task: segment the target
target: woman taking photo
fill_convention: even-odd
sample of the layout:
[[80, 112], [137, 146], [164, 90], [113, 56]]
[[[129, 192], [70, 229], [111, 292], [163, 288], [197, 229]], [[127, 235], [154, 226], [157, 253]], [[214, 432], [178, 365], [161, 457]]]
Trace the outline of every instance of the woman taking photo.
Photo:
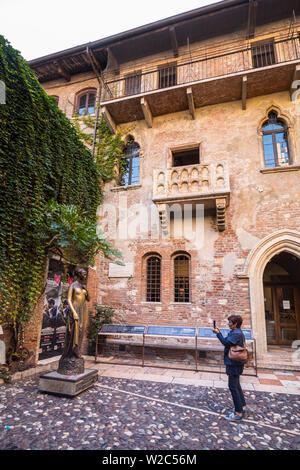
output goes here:
[[244, 347], [245, 343], [245, 338], [243, 333], [240, 329], [243, 321], [240, 315], [231, 315], [228, 319], [228, 324], [231, 331], [228, 334], [226, 338], [224, 338], [221, 332], [218, 328], [213, 329], [213, 331], [217, 336], [221, 343], [225, 346], [224, 351], [224, 363], [226, 366], [226, 373], [228, 376], [228, 384], [230, 392], [231, 392], [234, 405], [234, 411], [229, 412], [228, 416], [226, 416], [226, 419], [232, 421], [237, 421], [242, 419], [243, 415], [243, 408], [246, 404], [243, 392], [240, 383], [240, 376], [243, 372], [244, 366], [247, 362], [247, 360], [237, 362], [230, 359], [229, 354], [230, 348], [233, 346], [239, 346]]

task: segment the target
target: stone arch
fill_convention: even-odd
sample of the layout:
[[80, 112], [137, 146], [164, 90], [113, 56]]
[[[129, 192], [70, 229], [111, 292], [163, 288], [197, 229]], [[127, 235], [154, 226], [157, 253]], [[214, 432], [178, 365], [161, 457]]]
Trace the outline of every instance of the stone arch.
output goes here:
[[257, 352], [260, 356], [267, 352], [267, 345], [264, 302], [263, 279], [263, 273], [268, 262], [276, 255], [283, 251], [285, 251], [300, 258], [300, 232], [292, 230], [286, 229], [277, 231], [265, 237], [252, 249], [247, 258], [243, 272], [238, 275], [239, 278], [249, 279], [249, 283], [250, 303], [253, 335], [256, 339], [257, 343]]
[[293, 119], [292, 119], [288, 113], [283, 113], [280, 107], [276, 105], [273, 104], [267, 108], [265, 113], [264, 115], [259, 122], [258, 127], [259, 134], [264, 123], [264, 122], [268, 120], [268, 116], [271, 111], [273, 111], [277, 113], [279, 119], [284, 121], [289, 129], [294, 125]]

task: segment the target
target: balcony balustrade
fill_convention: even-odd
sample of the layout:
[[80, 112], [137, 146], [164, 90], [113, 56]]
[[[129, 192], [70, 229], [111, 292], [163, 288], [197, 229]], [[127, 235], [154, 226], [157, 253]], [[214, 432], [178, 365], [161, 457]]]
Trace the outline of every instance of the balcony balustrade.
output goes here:
[[[257, 43], [243, 49], [236, 50], [236, 44], [230, 47], [231, 51], [226, 53], [201, 52], [198, 59], [180, 63], [167, 64], [153, 70], [123, 76], [115, 80], [110, 80], [106, 77], [102, 95], [101, 103], [107, 110], [116, 124], [145, 118], [141, 103], [141, 96], [147, 100], [148, 111], [154, 117], [164, 114], [190, 109], [192, 115], [191, 102], [187, 97], [187, 86], [192, 93], [192, 107], [196, 107], [271, 93], [290, 89], [295, 71], [295, 65], [300, 62], [300, 45], [299, 38], [286, 38], [282, 40], [270, 40], [261, 44]], [[248, 77], [247, 90], [243, 81], [244, 76]]]
[[219, 162], [217, 163], [192, 165], [168, 168], [163, 170], [154, 170], [153, 175], [153, 202], [156, 203], [161, 214], [161, 219], [165, 219], [166, 208], [166, 204], [179, 203], [203, 203], [206, 209], [216, 209], [218, 229], [221, 231], [225, 229], [225, 210], [229, 203], [230, 189], [227, 162]]

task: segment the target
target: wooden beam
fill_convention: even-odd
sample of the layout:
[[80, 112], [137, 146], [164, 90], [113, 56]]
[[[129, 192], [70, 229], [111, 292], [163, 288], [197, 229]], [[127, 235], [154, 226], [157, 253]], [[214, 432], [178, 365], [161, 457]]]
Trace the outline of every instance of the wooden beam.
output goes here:
[[173, 50], [173, 53], [174, 57], [178, 57], [178, 44], [175, 27], [171, 27], [170, 26], [169, 31], [171, 38], [171, 42]]
[[[101, 66], [94, 54], [93, 50], [91, 49], [87, 46], [86, 51], [87, 53], [90, 57], [92, 62], [93, 68], [94, 70], [95, 68], [99, 76], [100, 74], [101, 76], [102, 70]], [[95, 70], [94, 71], [95, 73]]]
[[243, 76], [242, 79], [242, 109], [245, 110], [246, 110], [247, 94], [247, 76]]
[[66, 81], [70, 81], [71, 80], [71, 76], [67, 70], [57, 61], [53, 61], [54, 64], [57, 68], [59, 74], [63, 76], [66, 80]]
[[119, 73], [119, 68], [120, 70], [119, 64], [113, 52], [111, 47], [108, 47], [107, 52], [108, 50], [108, 55], [106, 71], [113, 71], [117, 76]]
[[152, 128], [153, 124], [153, 119], [151, 111], [148, 103], [146, 99], [143, 97], [140, 101], [144, 116], [146, 123], [149, 128]]
[[108, 126], [112, 133], [116, 133], [117, 126], [116, 125], [113, 119], [106, 106], [105, 106], [101, 108], [101, 114], [105, 120]]
[[298, 95], [300, 99], [300, 65], [296, 65], [292, 81], [290, 89], [290, 95], [291, 101], [296, 101], [296, 100], [298, 97]]
[[257, 10], [257, 0], [249, 0], [248, 15], [248, 21], [247, 34], [246, 38], [249, 39], [254, 37], [255, 35], [256, 22]]
[[186, 91], [188, 100], [188, 103], [189, 111], [193, 120], [195, 119], [195, 108], [194, 101], [193, 92], [191, 87], [188, 87]]

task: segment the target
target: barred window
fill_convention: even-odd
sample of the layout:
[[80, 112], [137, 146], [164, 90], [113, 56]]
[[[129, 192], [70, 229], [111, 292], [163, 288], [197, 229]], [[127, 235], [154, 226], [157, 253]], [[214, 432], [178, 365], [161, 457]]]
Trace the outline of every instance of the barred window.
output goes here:
[[167, 67], [163, 67], [159, 69], [159, 88], [165, 88], [177, 85], [177, 67], [175, 62], [174, 64]]
[[174, 260], [174, 302], [189, 302], [190, 298], [190, 293], [189, 270], [189, 257], [186, 255], [178, 255]]
[[147, 259], [147, 281], [146, 300], [149, 302], [160, 302], [161, 294], [161, 259], [157, 256], [152, 256]]
[[253, 44], [251, 48], [252, 54], [252, 58], [253, 66], [254, 68], [258, 68], [267, 66], [272, 65], [276, 63], [274, 44], [273, 40], [271, 41]]

